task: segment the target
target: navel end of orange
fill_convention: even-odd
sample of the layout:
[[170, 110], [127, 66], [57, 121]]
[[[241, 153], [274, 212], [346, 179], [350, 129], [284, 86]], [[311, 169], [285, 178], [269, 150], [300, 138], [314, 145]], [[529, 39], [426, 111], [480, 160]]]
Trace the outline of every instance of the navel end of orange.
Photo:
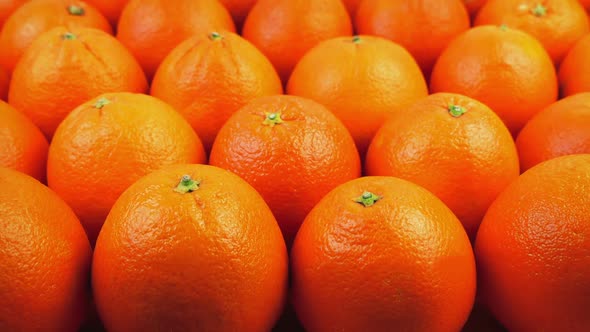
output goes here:
[[189, 193], [193, 192], [199, 189], [200, 181], [193, 180], [190, 175], [183, 175], [180, 181], [174, 190], [174, 191], [182, 194]]

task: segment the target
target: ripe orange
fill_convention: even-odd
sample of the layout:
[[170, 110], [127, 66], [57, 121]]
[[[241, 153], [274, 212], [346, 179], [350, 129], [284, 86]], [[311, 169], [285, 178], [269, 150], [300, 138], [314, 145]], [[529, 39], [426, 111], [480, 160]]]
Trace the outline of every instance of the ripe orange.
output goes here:
[[172, 1], [166, 0], [131, 0], [124, 9], [119, 20], [117, 38], [135, 55], [150, 80], [153, 76], [161, 62], [176, 46], [186, 39], [200, 33], [208, 33], [215, 30], [222, 30], [235, 31], [235, 27], [230, 14], [218, 0], [176, 0]]
[[352, 34], [352, 27], [349, 15], [341, 0], [258, 0], [248, 16], [243, 29], [243, 36], [250, 41], [266, 55], [273, 64], [282, 80], [286, 84], [293, 69], [302, 56], [310, 49], [322, 41], [339, 36], [348, 36]]
[[355, 25], [358, 33], [385, 37], [405, 47], [415, 58], [427, 78], [429, 77], [433, 66], [440, 54], [455, 37], [470, 28], [470, 20], [464, 5], [461, 0], [399, 0], [395, 1], [387, 0], [364, 0], [359, 7], [356, 16]]
[[349, 13], [351, 18], [354, 18], [356, 14], [358, 8], [362, 0], [342, 0], [342, 1], [346, 7]]
[[586, 12], [577, 0], [546, 0], [542, 1], [502, 0], [489, 0], [479, 12], [474, 25], [482, 25], [495, 24], [500, 25], [505, 24], [512, 28], [519, 29], [529, 33], [540, 41], [546, 49], [555, 63], [559, 64], [567, 53], [580, 38], [590, 31], [590, 26]]
[[363, 158], [370, 142], [376, 132], [389, 117], [422, 98], [428, 96], [428, 88], [417, 64], [406, 50], [392, 42], [378, 37], [366, 36], [356, 36], [352, 37], [341, 37], [322, 42], [307, 53], [296, 66], [288, 83], [287, 90], [289, 94], [310, 98], [328, 107], [346, 126], [355, 140], [359, 153]]
[[119, 17], [122, 11], [125, 6], [130, 0], [84, 0], [89, 4], [97, 8], [110, 22], [113, 27], [116, 27], [118, 22]]
[[218, 132], [222, 126], [233, 113], [256, 97], [279, 94], [283, 92], [281, 81], [272, 65], [265, 56], [246, 40], [236, 34], [228, 32], [214, 32], [199, 34], [183, 42], [170, 53], [162, 63], [154, 78], [151, 89], [151, 94], [171, 104], [187, 119], [204, 143], [205, 149], [209, 151]]
[[0, 28], [8, 18], [15, 10], [23, 4], [29, 1], [30, 0], [0, 0]]
[[473, 99], [455, 94], [437, 93], [417, 102], [410, 107], [392, 117], [377, 133], [368, 150], [365, 167], [368, 175], [385, 175], [398, 177], [420, 185], [429, 190], [444, 202], [461, 221], [471, 239], [474, 240], [479, 225], [488, 207], [506, 186], [519, 176], [519, 166], [517, 150], [510, 133], [497, 115], [485, 105]]
[[434, 68], [430, 84], [431, 92], [447, 92], [463, 94], [486, 104], [500, 116], [511, 132], [515, 137], [530, 118], [545, 107], [557, 100], [558, 91], [556, 73], [552, 61], [540, 43], [525, 32], [503, 26], [480, 26], [472, 29], [457, 37], [440, 56]]
[[210, 164], [232, 171], [250, 183], [264, 198], [269, 205], [278, 221], [286, 241], [289, 247], [301, 223], [307, 214], [322, 197], [338, 185], [360, 176], [360, 160], [352, 138], [342, 123], [323, 106], [311, 100], [293, 96], [271, 96], [258, 98], [245, 106], [233, 115], [222, 128], [215, 141], [210, 156]]
[[231, 173], [215, 167], [200, 165], [175, 165], [150, 174], [132, 185], [115, 204], [104, 226], [97, 243], [93, 264], [93, 287], [98, 311], [108, 331], [150, 331], [156, 328], [165, 331], [269, 331], [277, 319], [285, 301], [287, 288], [288, 256], [279, 228], [270, 210], [258, 193], [244, 181]]
[[46, 175], [46, 165], [48, 149], [48, 142], [38, 128], [27, 118], [22, 113], [17, 111], [9, 105], [0, 100], [0, 143], [0, 167], [8, 167], [30, 175], [40, 181], [45, 181]]
[[89, 295], [88, 288], [90, 267], [92, 252], [82, 227], [71, 209], [54, 193], [34, 179], [17, 171], [0, 167], [0, 236], [0, 298], [0, 331], [54, 331], [77, 332], [86, 315]]
[[55, 130], [64, 117], [80, 104], [102, 93], [121, 91], [142, 92], [147, 91], [147, 82], [141, 68], [131, 54], [113, 37], [99, 30], [84, 28], [68, 29], [64, 27], [57, 27], [43, 34], [30, 46], [17, 66], [13, 74], [9, 92], [9, 103], [18, 110], [24, 112], [42, 131], [48, 138], [52, 137]]
[[560, 86], [561, 95], [565, 97], [582, 92], [590, 92], [590, 64], [587, 59], [590, 59], [590, 34], [579, 40], [576, 44], [570, 51], [564, 59], [560, 66], [558, 75]]
[[237, 27], [242, 27], [245, 20], [248, 14], [257, 1], [258, 0], [220, 0], [222, 4], [226, 7], [232, 16], [235, 23]]
[[306, 218], [296, 238], [291, 254], [293, 286], [293, 299], [297, 313], [307, 331], [429, 331], [459, 331], [469, 316], [474, 300], [476, 285], [475, 261], [469, 241], [459, 221], [442, 202], [426, 190], [412, 183], [392, 177], [364, 177], [339, 186], [323, 198]]
[[2, 100], [6, 101], [8, 96], [8, 92], [10, 83], [10, 75], [4, 68], [0, 66], [0, 100]]
[[64, 26], [68, 28], [85, 27], [100, 29], [108, 33], [112, 33], [112, 29], [107, 19], [96, 9], [81, 1], [75, 0], [37, 0], [27, 2], [17, 9], [7, 20], [4, 25], [0, 34], [0, 64], [10, 71], [14, 70], [15, 66], [26, 50], [38, 36], [47, 31], [59, 26]]
[[580, 93], [561, 100], [549, 106], [538, 114], [523, 128], [516, 141], [521, 163], [521, 170], [525, 171], [541, 162], [564, 155], [590, 153], [590, 93]]
[[483, 7], [488, 0], [462, 0], [465, 5], [469, 13], [471, 18], [475, 18], [480, 9]]
[[91, 244], [94, 244], [103, 223], [112, 206], [123, 191], [141, 177], [166, 165], [182, 163], [204, 163], [206, 158], [201, 142], [188, 123], [169, 105], [155, 98], [146, 95], [126, 93], [113, 93], [99, 96], [83, 104], [70, 113], [58, 128], [50, 147], [47, 173], [49, 186], [59, 194], [73, 209], [81, 220], [88, 234]]
[[478, 270], [478, 285], [484, 302], [509, 331], [590, 331], [590, 318], [587, 314], [590, 303], [590, 281], [587, 277], [590, 273], [590, 187], [590, 154], [561, 157], [539, 164], [526, 172], [503, 192], [489, 209], [479, 231], [475, 248]]

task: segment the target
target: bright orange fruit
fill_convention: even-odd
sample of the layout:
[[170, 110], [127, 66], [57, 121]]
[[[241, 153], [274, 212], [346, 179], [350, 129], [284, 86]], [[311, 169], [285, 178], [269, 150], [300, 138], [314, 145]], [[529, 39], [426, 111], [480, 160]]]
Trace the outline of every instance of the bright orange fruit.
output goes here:
[[590, 34], [579, 40], [576, 44], [570, 51], [564, 59], [559, 68], [558, 75], [561, 95], [564, 97], [570, 96], [582, 92], [590, 92], [590, 64], [587, 59], [590, 59]]

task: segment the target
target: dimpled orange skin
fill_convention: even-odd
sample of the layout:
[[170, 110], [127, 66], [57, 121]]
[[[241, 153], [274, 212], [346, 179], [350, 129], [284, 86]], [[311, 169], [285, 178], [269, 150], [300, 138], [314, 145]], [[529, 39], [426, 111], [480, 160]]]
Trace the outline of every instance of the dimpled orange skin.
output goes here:
[[[360, 176], [360, 159], [352, 138], [342, 123], [323, 106], [311, 100], [293, 96], [273, 96], [258, 98], [245, 106], [233, 115], [220, 131], [211, 151], [210, 164], [232, 171], [250, 183], [266, 200], [273, 212], [281, 228], [289, 248], [299, 227], [306, 215], [323, 196], [340, 184]], [[273, 125], [268, 123], [267, 117], [274, 112], [284, 122]]]
[[202, 33], [182, 43], [171, 52], [162, 63], [155, 76], [151, 88], [151, 94], [169, 103], [179, 111], [189, 122], [202, 140], [206, 150], [209, 151], [217, 133], [230, 116], [247, 103], [260, 96], [279, 95], [283, 93], [282, 84], [274, 68], [267, 58], [250, 43], [238, 35], [230, 32]]
[[[291, 253], [292, 293], [297, 314], [307, 331], [420, 331], [459, 331], [469, 316], [474, 301], [476, 285], [475, 263], [469, 240], [460, 223], [450, 210], [438, 199], [426, 190], [412, 183], [392, 177], [364, 177], [339, 186], [324, 197], [306, 218], [297, 236]], [[366, 207], [354, 201], [368, 191], [381, 197], [374, 205]]]
[[0, 25], [1, 27], [4, 23], [16, 9], [26, 2], [31, 1], [29, 0], [0, 0]]
[[48, 143], [46, 139], [39, 129], [25, 116], [4, 102], [0, 100], [0, 143], [0, 167], [5, 167], [14, 169], [27, 174], [35, 178], [40, 181], [45, 181], [46, 177], [46, 165], [48, 149]]
[[125, 6], [130, 0], [86, 0], [86, 2], [98, 9], [109, 21], [113, 27], [116, 27], [120, 15], [122, 11]]
[[475, 99], [485, 104], [498, 114], [514, 137], [531, 117], [544, 108], [557, 100], [558, 92], [556, 73], [551, 59], [538, 41], [524, 32], [506, 27], [490, 26], [480, 26], [467, 31], [453, 40], [439, 58], [433, 70], [430, 85], [431, 93], [442, 92], [459, 93]]
[[521, 163], [521, 170], [525, 171], [541, 162], [561, 156], [573, 154], [590, 154], [590, 93], [581, 93], [563, 99], [551, 105], [542, 111], [529, 121], [520, 133], [516, 141]]
[[[27, 115], [42, 131], [50, 139], [59, 123], [76, 107], [99, 94], [118, 91], [147, 92], [147, 81], [138, 63], [128, 51], [113, 37], [99, 30], [83, 28], [69, 29], [58, 27], [43, 34], [29, 47], [13, 73], [9, 93], [9, 103], [17, 109]], [[74, 39], [68, 39], [64, 37], [68, 33], [74, 34]]]
[[[377, 132], [367, 154], [365, 167], [367, 175], [380, 175], [395, 176], [416, 183], [431, 191], [449, 207], [461, 221], [471, 239], [474, 240], [479, 225], [487, 209], [500, 192], [520, 175], [517, 150], [511, 135], [498, 116], [485, 105], [473, 99], [455, 94], [438, 93], [421, 100], [396, 115]], [[466, 112], [458, 117], [453, 116], [449, 110], [450, 105], [461, 107]]]
[[175, 47], [186, 39], [200, 33], [208, 33], [213, 30], [224, 30], [235, 32], [235, 27], [231, 15], [218, 0], [134, 0], [130, 0], [121, 15], [118, 26], [117, 37], [135, 56], [143, 68], [147, 76], [151, 80], [161, 62]]
[[243, 24], [248, 14], [257, 1], [258, 0], [219, 0], [228, 10], [230, 12], [237, 27], [242, 27]]
[[[497, 25], [505, 24], [512, 28], [522, 30], [529, 33], [540, 41], [549, 53], [555, 64], [559, 64], [570, 49], [581, 38], [590, 31], [590, 26], [587, 13], [577, 0], [547, 0], [540, 2], [536, 0], [489, 0], [480, 10], [474, 23], [475, 26], [492, 24]], [[535, 13], [536, 8], [544, 8], [546, 12], [542, 10]]]
[[0, 278], [0, 331], [55, 331], [74, 332], [78, 330], [86, 315], [89, 296], [89, 275], [92, 252], [84, 231], [72, 210], [55, 194], [36, 180], [22, 173], [6, 168], [0, 167], [0, 230], [0, 267], [2, 271]]
[[478, 286], [483, 300], [503, 325], [510, 331], [590, 331], [590, 316], [588, 316], [590, 281], [587, 277], [590, 273], [590, 177], [590, 154], [559, 157], [540, 164], [530, 169], [508, 187], [491, 206], [480, 228], [475, 247], [478, 270]]
[[[30, 1], [18, 8], [7, 20], [2, 28], [0, 35], [0, 65], [12, 72], [26, 50], [38, 36], [47, 31], [59, 26], [64, 26], [69, 28], [80, 27], [96, 28], [112, 34], [112, 29], [108, 21], [98, 10], [82, 1], [72, 0], [37, 0]], [[82, 8], [83, 13], [74, 13], [68, 9], [77, 7]]]
[[352, 24], [348, 13], [343, 3], [339, 0], [258, 0], [248, 16], [243, 29], [243, 36], [250, 41], [267, 56], [273, 64], [284, 84], [286, 84], [293, 69], [297, 63], [306, 52], [322, 41], [341, 36], [352, 36]]
[[470, 18], [461, 0], [424, 0], [402, 1], [380, 0], [364, 0], [359, 7], [355, 19], [355, 26], [358, 34], [376, 35], [392, 40], [407, 49], [414, 57], [424, 73], [425, 77], [429, 77], [435, 62], [440, 54], [455, 37], [470, 28]]
[[287, 93], [312, 99], [328, 107], [346, 126], [355, 140], [359, 153], [363, 158], [370, 142], [376, 132], [389, 117], [420, 99], [428, 95], [428, 89], [419, 67], [407, 51], [393, 42], [377, 37], [363, 35], [354, 37], [339, 37], [320, 43], [306, 54], [294, 69], [287, 87]]
[[[112, 206], [123, 191], [141, 177], [166, 165], [181, 163], [206, 163], [206, 157], [201, 142], [190, 126], [172, 107], [157, 99], [146, 95], [126, 93], [113, 93], [99, 96], [79, 106], [64, 120], [58, 129], [50, 147], [47, 170], [49, 187], [56, 191], [73, 209], [79, 217], [88, 234], [91, 244], [94, 244], [100, 229]], [[99, 108], [101, 98], [107, 99], [108, 103]]]
[[570, 96], [582, 92], [590, 92], [590, 64], [588, 60], [590, 57], [590, 35], [588, 35], [583, 38], [573, 47], [560, 65], [558, 75], [561, 95], [564, 97]]
[[[155, 329], [165, 331], [270, 331], [281, 312], [286, 297], [288, 265], [287, 251], [278, 226], [270, 210], [258, 193], [242, 179], [231, 173], [212, 166], [198, 165], [174, 165], [155, 172], [141, 179], [129, 188], [115, 204], [98, 239], [93, 264], [93, 289], [99, 313], [108, 331], [143, 331]], [[195, 191], [182, 194], [174, 190], [184, 175], [188, 175], [200, 183]]]

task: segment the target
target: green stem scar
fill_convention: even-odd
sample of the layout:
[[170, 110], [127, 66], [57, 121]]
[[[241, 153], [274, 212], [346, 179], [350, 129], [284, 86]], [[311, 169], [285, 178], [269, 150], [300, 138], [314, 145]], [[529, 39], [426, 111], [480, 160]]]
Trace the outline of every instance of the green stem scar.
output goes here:
[[193, 180], [190, 175], [184, 175], [177, 186], [174, 190], [174, 191], [182, 194], [189, 193], [190, 193], [198, 189], [199, 189], [200, 182], [198, 181]]
[[382, 197], [375, 194], [371, 192], [365, 191], [361, 196], [354, 200], [357, 203], [361, 204], [365, 207], [369, 207], [374, 205], [377, 201], [379, 201]]
[[105, 106], [111, 103], [112, 102], [108, 99], [103, 97], [104, 98], [99, 98], [94, 105], [95, 108], [100, 109], [101, 109]]
[[448, 109], [449, 113], [454, 117], [460, 117], [468, 111], [464, 108], [460, 106], [456, 105], [450, 105]]
[[361, 41], [361, 37], [357, 35], [356, 35], [352, 38], [352, 42], [356, 44], [359, 44]]
[[212, 32], [209, 36], [209, 40], [210, 39], [214, 41], [218, 40], [222, 40], [223, 38], [223, 37], [220, 33], [216, 32]]
[[67, 32], [62, 35], [62, 39], [67, 40], [73, 40], [77, 38], [76, 35], [70, 32]]
[[70, 15], [81, 16], [82, 16], [86, 13], [85, 12], [84, 8], [76, 5], [71, 5], [67, 7], [67, 10]]
[[265, 117], [266, 116], [263, 122], [263, 124], [272, 127], [278, 124], [280, 124], [284, 122], [281, 116], [281, 113], [279, 112], [272, 112], [270, 113], [265, 113]]
[[540, 3], [538, 3], [535, 7], [531, 9], [531, 13], [536, 16], [538, 17], [542, 17], [546, 15], [547, 13], [547, 8]]

